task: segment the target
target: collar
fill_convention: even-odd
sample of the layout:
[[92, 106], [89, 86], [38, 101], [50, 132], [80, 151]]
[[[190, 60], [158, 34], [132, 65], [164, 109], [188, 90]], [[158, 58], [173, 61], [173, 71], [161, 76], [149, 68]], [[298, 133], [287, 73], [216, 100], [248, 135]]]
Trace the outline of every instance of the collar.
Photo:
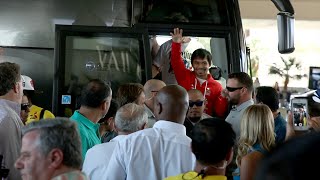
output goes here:
[[236, 106], [231, 110], [236, 111], [238, 111], [239, 112], [243, 110], [245, 108], [249, 106], [254, 104], [254, 103], [253, 99], [249, 99], [249, 100], [244, 102], [238, 106]]
[[184, 125], [182, 124], [172, 122], [165, 120], [158, 120], [153, 126], [153, 128], [156, 128], [169, 130], [178, 134], [181, 134], [186, 135], [186, 129]]
[[8, 100], [4, 99], [0, 99], [0, 105], [7, 106], [8, 106], [12, 109], [19, 115], [20, 115], [21, 109], [21, 105], [18, 103]]
[[110, 142], [117, 142], [122, 140], [126, 138], [128, 136], [126, 135], [117, 135], [117, 136], [110, 140]]
[[84, 125], [90, 129], [94, 129], [92, 130], [96, 131], [98, 130], [100, 125], [98, 124], [100, 123], [94, 123], [87, 118], [81, 114], [80, 114], [78, 110], [76, 110], [72, 116], [71, 119], [73, 119], [77, 120]]
[[149, 119], [151, 117], [155, 118], [154, 114], [153, 113], [149, 107], [145, 105], [147, 104], [144, 104], [144, 105], [145, 111], [147, 112]]

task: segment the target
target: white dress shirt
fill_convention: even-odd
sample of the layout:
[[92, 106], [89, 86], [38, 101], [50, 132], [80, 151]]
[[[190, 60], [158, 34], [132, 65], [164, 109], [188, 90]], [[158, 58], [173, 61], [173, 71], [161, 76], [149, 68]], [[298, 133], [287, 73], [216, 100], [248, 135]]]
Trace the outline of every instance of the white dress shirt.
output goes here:
[[118, 135], [109, 142], [96, 145], [88, 150], [85, 157], [82, 170], [91, 180], [96, 179], [100, 179], [100, 177], [103, 172], [103, 167], [108, 165], [112, 155], [115, 147], [118, 141], [120, 141], [126, 137], [128, 136], [126, 135]]
[[163, 179], [166, 177], [183, 173], [194, 169], [196, 160], [190, 148], [191, 139], [186, 136], [186, 130], [184, 125], [163, 120], [159, 120], [154, 124], [153, 128], [150, 128], [139, 131], [129, 135], [117, 144], [108, 166], [104, 174], [99, 178], [102, 180], [108, 179], [109, 180], [145, 180], [143, 179], [150, 180]]

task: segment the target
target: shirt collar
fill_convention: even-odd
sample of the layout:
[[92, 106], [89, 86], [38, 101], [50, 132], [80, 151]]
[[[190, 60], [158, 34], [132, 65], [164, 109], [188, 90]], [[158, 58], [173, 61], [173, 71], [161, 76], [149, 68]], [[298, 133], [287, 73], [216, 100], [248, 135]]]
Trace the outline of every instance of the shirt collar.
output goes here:
[[78, 112], [80, 111], [76, 110], [72, 117], [72, 119], [76, 119], [84, 125], [90, 129], [94, 129], [92, 130], [96, 131], [98, 130], [100, 125], [98, 124], [100, 123], [94, 123], [80, 113]]
[[117, 135], [117, 136], [110, 140], [110, 142], [116, 142], [120, 141], [128, 136], [126, 135]]
[[238, 106], [235, 106], [232, 110], [236, 111], [240, 111], [239, 112], [245, 108], [249, 106], [254, 104], [254, 103], [253, 99], [251, 99], [249, 100], [245, 102], [244, 102]]
[[0, 99], [0, 105], [8, 106], [13, 109], [16, 113], [20, 115], [21, 109], [21, 105], [18, 103], [8, 100], [4, 99]]
[[156, 118], [155, 117], [153, 113], [149, 107], [148, 107], [144, 104], [145, 111], [147, 112], [149, 118], [150, 117]]
[[157, 128], [169, 130], [178, 134], [181, 134], [186, 135], [186, 129], [184, 125], [182, 124], [172, 122], [165, 120], [158, 120], [153, 126], [153, 128]]

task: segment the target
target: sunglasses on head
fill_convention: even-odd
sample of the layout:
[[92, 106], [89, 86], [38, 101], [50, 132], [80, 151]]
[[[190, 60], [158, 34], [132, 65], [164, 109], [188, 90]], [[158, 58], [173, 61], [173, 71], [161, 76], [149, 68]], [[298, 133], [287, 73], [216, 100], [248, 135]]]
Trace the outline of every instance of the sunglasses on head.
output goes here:
[[242, 87], [226, 87], [226, 88], [229, 92], [233, 92], [237, 90], [244, 88]]
[[193, 107], [195, 105], [199, 107], [202, 106], [204, 101], [189, 101], [189, 107]]
[[21, 110], [25, 110], [26, 111], [29, 107], [30, 109], [30, 104], [28, 103], [24, 103], [22, 104], [21, 105]]

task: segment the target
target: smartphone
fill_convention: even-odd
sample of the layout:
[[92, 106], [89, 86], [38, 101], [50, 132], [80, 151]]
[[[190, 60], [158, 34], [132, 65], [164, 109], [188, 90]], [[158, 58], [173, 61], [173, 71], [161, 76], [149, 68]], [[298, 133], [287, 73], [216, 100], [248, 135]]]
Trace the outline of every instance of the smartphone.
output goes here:
[[308, 115], [307, 106], [307, 99], [303, 98], [295, 98], [291, 100], [291, 110], [293, 117], [293, 122], [294, 128], [295, 130], [299, 130], [303, 131], [308, 130], [308, 126], [307, 119]]

